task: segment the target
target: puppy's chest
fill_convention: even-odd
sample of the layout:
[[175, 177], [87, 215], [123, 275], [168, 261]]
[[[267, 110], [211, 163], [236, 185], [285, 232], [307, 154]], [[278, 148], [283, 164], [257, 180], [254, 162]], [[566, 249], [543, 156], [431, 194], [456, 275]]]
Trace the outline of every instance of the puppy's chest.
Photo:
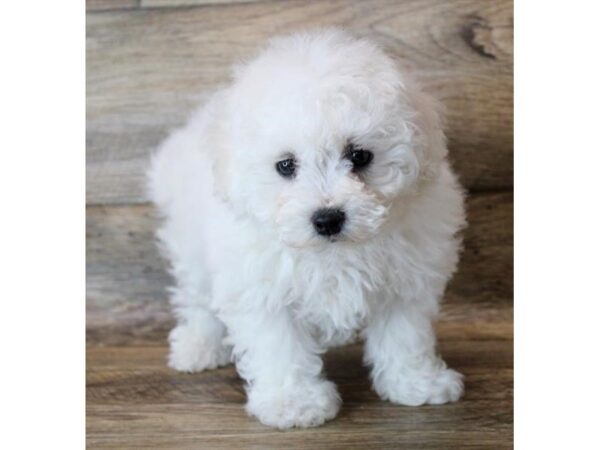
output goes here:
[[356, 295], [351, 298], [347, 297], [337, 296], [333, 294], [329, 295], [324, 295], [319, 299], [303, 299], [293, 305], [295, 320], [299, 321], [310, 330], [321, 346], [327, 347], [346, 344], [354, 340], [367, 321], [369, 310], [367, 295], [360, 296]]
[[313, 328], [325, 345], [341, 344], [352, 338], [356, 332], [363, 327], [373, 303], [378, 297], [385, 278], [384, 268], [361, 255], [354, 258], [309, 258], [297, 263], [292, 280], [293, 311], [297, 319], [305, 322]]

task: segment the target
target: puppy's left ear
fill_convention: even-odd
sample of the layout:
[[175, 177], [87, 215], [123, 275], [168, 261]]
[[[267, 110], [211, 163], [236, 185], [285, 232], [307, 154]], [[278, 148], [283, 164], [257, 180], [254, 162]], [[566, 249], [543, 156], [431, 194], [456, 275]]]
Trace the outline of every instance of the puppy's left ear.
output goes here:
[[444, 109], [442, 104], [431, 96], [424, 92], [418, 87], [409, 91], [410, 102], [417, 114], [414, 122], [417, 128], [418, 140], [418, 145], [416, 149], [416, 156], [419, 161], [419, 168], [420, 176], [423, 180], [435, 178], [438, 174], [444, 160], [447, 155], [446, 139], [443, 130], [444, 122], [443, 124]]

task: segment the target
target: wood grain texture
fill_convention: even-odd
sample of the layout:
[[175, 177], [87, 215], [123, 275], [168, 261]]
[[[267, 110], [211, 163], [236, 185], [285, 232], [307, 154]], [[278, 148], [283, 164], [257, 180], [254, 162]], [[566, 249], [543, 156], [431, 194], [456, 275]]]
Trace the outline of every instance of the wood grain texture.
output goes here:
[[231, 64], [254, 54], [258, 45], [271, 35], [318, 26], [343, 26], [359, 36], [368, 36], [383, 44], [421, 79], [426, 89], [442, 100], [447, 108], [447, 131], [452, 158], [465, 185], [474, 190], [512, 187], [512, 2], [508, 0], [490, 2], [471, 0], [412, 0], [400, 2], [393, 0], [361, 1], [355, 0], [262, 2], [183, 8], [157, 8], [88, 13], [87, 21], [87, 203], [92, 204], [120, 204], [144, 202], [144, 171], [148, 155], [171, 129], [182, 124], [188, 113], [216, 87], [227, 82]]
[[246, 3], [253, 2], [261, 0], [140, 0], [141, 4], [140, 6], [145, 8], [154, 7], [170, 8], [174, 7], [191, 6], [223, 5], [231, 4], [236, 3]]
[[103, 11], [121, 9], [128, 9], [135, 8], [139, 6], [139, 0], [86, 0], [86, 11]]
[[344, 402], [338, 418], [320, 428], [282, 432], [272, 430], [247, 417], [243, 409], [245, 398], [242, 382], [232, 366], [197, 374], [180, 374], [168, 369], [165, 364], [166, 347], [116, 348], [89, 348], [87, 355], [87, 443], [89, 448], [130, 448], [267, 449], [426, 448], [463, 449], [467, 448], [494, 449], [512, 448], [512, 400], [513, 396], [512, 343], [509, 335], [503, 340], [482, 341], [472, 340], [441, 341], [440, 350], [448, 364], [465, 374], [466, 395], [456, 404], [413, 408], [396, 406], [380, 400], [370, 388], [367, 371], [361, 364], [361, 347], [357, 345], [332, 350], [325, 356], [325, 368], [328, 378], [336, 382]]
[[[303, 449], [393, 448], [494, 449], [512, 448], [512, 336], [512, 105], [513, 1], [442, 0], [285, 0], [86, 0], [87, 14], [87, 344], [87, 444], [88, 448]], [[232, 366], [198, 374], [180, 374], [166, 368], [166, 337], [172, 322], [165, 289], [171, 282], [152, 239], [157, 220], [144, 195], [144, 173], [148, 155], [171, 129], [182, 124], [187, 114], [216, 87], [227, 82], [230, 64], [252, 55], [259, 44], [272, 35], [312, 26], [344, 26], [355, 34], [376, 39], [418, 75], [426, 89], [442, 100], [447, 110], [447, 128], [451, 157], [464, 183], [473, 193], [468, 201], [469, 222], [460, 267], [447, 292], [438, 329], [440, 351], [450, 366], [465, 374], [466, 396], [458, 404], [413, 408], [395, 406], [380, 400], [370, 389], [367, 370], [361, 364], [361, 346], [334, 349], [325, 356], [326, 373], [338, 386], [345, 403], [337, 419], [321, 428], [280, 432], [265, 427], [245, 415], [243, 385]]]
[[[150, 342], [164, 342], [171, 323], [166, 290], [171, 281], [165, 270], [166, 262], [161, 259], [155, 246], [153, 235], [157, 222], [150, 205], [119, 206], [104, 206], [87, 207], [87, 315], [88, 343], [104, 345], [138, 345]], [[468, 201], [468, 216], [470, 224], [465, 233], [465, 247], [458, 272], [448, 288], [442, 315], [444, 330], [449, 334], [456, 334], [452, 324], [470, 322], [475, 330], [492, 337], [505, 332], [512, 324], [512, 193], [497, 193], [472, 195]]]

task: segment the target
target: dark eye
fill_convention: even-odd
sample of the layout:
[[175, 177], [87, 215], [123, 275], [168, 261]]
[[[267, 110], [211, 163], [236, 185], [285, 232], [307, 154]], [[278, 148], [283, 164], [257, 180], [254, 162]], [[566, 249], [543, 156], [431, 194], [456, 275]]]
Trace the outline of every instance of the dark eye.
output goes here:
[[295, 159], [291, 158], [286, 159], [276, 163], [276, 170], [282, 177], [289, 178], [294, 177], [296, 169], [296, 164]]
[[354, 146], [353, 145], [349, 145], [346, 150], [345, 157], [351, 161], [353, 165], [353, 171], [358, 171], [364, 168], [370, 164], [373, 158], [373, 153], [367, 150], [362, 149]]

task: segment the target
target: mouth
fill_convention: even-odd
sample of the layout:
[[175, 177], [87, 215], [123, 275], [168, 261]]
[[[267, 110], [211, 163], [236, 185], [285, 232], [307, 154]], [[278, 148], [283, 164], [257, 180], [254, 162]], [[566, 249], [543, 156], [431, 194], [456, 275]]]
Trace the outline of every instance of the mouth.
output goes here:
[[345, 244], [354, 242], [353, 241], [352, 239], [351, 239], [346, 235], [342, 233], [330, 236], [318, 236], [322, 242], [324, 242], [328, 244], [336, 243], [339, 245]]

